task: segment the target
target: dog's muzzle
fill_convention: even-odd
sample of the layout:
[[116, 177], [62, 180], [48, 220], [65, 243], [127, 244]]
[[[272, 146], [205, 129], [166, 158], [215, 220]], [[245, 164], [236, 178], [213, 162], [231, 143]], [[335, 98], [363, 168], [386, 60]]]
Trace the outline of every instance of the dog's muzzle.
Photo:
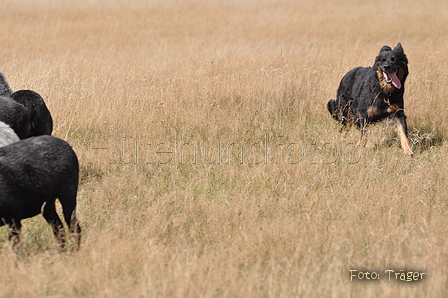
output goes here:
[[398, 89], [400, 89], [402, 86], [401, 82], [397, 76], [397, 71], [393, 72], [389, 72], [383, 71], [383, 75], [387, 84], [392, 84]]

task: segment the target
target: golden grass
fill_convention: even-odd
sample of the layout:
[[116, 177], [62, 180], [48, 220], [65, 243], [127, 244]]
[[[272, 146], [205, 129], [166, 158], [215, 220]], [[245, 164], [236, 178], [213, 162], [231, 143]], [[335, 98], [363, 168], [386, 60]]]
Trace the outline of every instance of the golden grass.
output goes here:
[[[83, 230], [83, 240], [80, 252], [57, 255], [50, 229], [42, 217], [24, 220], [20, 255], [15, 262], [7, 245], [7, 229], [1, 228], [0, 297], [358, 297], [441, 297], [447, 295], [448, 232], [446, 111], [448, 88], [447, 31], [448, 5], [444, 0], [402, 2], [341, 0], [227, 1], [120, 1], [8, 1], [0, 2], [1, 68], [14, 90], [33, 89], [44, 97], [55, 121], [54, 135], [70, 141], [80, 160], [79, 214]], [[391, 128], [382, 123], [369, 130], [376, 149], [362, 150], [338, 142], [338, 128], [326, 110], [326, 102], [334, 97], [341, 76], [355, 66], [371, 66], [380, 46], [402, 43], [411, 65], [404, 100], [415, 158], [405, 157]], [[385, 269], [426, 272], [422, 281], [410, 283], [387, 280]], [[380, 281], [350, 281], [350, 269], [380, 272]], [[359, 133], [354, 129], [348, 136], [355, 143]]]

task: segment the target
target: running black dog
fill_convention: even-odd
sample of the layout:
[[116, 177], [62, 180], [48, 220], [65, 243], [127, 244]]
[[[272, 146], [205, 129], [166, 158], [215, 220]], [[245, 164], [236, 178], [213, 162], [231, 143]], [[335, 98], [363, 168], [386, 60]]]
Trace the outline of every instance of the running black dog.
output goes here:
[[341, 138], [344, 139], [346, 134], [354, 123], [361, 130], [361, 136], [358, 144], [364, 146], [368, 146], [366, 135], [367, 126], [372, 123], [383, 120], [388, 119], [394, 124], [401, 141], [401, 145], [406, 155], [413, 155], [407, 136], [407, 130], [406, 117], [404, 113], [404, 105], [403, 98], [405, 81], [408, 75], [408, 61], [400, 42], [394, 49], [387, 46], [382, 47], [373, 67], [358, 67], [348, 72], [342, 79], [338, 88], [336, 100], [330, 100], [327, 104], [327, 108], [334, 119], [343, 125], [341, 132]]

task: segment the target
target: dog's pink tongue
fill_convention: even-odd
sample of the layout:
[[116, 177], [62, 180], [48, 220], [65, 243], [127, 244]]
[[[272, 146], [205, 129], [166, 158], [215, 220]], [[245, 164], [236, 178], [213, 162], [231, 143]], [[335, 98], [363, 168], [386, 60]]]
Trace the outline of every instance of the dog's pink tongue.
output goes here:
[[390, 73], [388, 74], [390, 78], [391, 80], [392, 78], [392, 84], [398, 89], [400, 89], [402, 85], [395, 72], [394, 73]]

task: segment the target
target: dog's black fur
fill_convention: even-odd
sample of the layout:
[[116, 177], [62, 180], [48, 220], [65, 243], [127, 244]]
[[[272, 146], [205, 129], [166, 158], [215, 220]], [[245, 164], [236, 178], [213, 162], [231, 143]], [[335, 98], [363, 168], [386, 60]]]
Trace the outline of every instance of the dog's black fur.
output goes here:
[[21, 219], [32, 217], [41, 213], [52, 228], [61, 250], [65, 250], [65, 231], [62, 223], [55, 209], [55, 201], [57, 197], [62, 205], [64, 218], [69, 228], [70, 238], [75, 243], [75, 248], [79, 248], [81, 228], [76, 217], [76, 211], [79, 168], [77, 156], [68, 143], [58, 138], [50, 136], [39, 136], [26, 139], [0, 148], [0, 226], [7, 224], [10, 230], [10, 241], [13, 248], [18, 245], [21, 226]]
[[29, 137], [41, 135], [51, 135], [53, 127], [53, 122], [52, 117], [42, 97], [38, 93], [31, 90], [20, 90], [13, 93], [9, 96], [17, 102], [23, 105], [27, 109], [30, 128]]
[[0, 96], [0, 120], [10, 126], [18, 136], [21, 140], [22, 139], [28, 138], [30, 134], [31, 128], [29, 121], [27, 109], [21, 104], [10, 98], [11, 97]]
[[388, 46], [383, 46], [375, 60], [373, 67], [358, 67], [348, 72], [342, 79], [338, 88], [336, 100], [330, 100], [327, 104], [327, 108], [334, 119], [343, 125], [341, 132], [341, 137], [344, 138], [347, 131], [348, 131], [354, 123], [361, 131], [360, 145], [367, 145], [365, 133], [368, 125], [381, 120], [389, 119], [394, 123], [401, 140], [401, 144], [405, 154], [411, 155], [413, 154], [407, 138], [407, 130], [406, 117], [404, 113], [404, 104], [403, 100], [404, 88], [404, 84], [408, 75], [408, 61], [400, 42], [398, 45], [393, 49]]

